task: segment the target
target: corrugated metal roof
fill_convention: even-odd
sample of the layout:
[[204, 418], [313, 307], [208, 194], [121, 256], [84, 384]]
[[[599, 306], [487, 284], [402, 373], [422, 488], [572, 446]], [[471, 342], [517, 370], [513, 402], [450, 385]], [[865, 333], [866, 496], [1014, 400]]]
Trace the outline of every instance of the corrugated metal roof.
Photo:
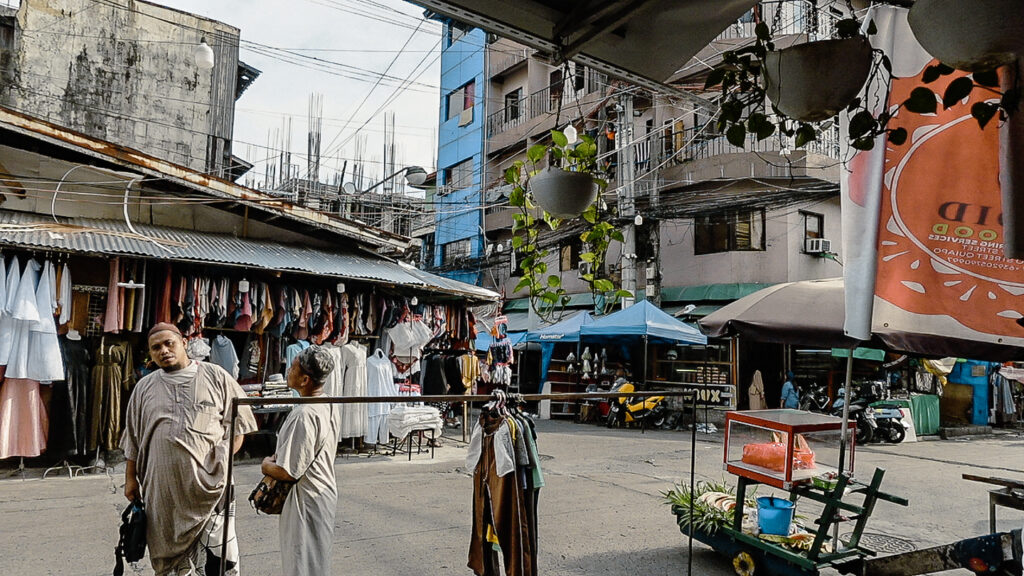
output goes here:
[[44, 215], [0, 210], [0, 245], [7, 245], [94, 254], [126, 255], [200, 263], [209, 263], [272, 270], [280, 270], [416, 287], [431, 291], [470, 297], [477, 300], [496, 300], [499, 295], [487, 290], [406, 267], [398, 263], [366, 254], [330, 252], [312, 248], [143, 224], [133, 224], [136, 234], [122, 221], [81, 218], [59, 218], [59, 223]]

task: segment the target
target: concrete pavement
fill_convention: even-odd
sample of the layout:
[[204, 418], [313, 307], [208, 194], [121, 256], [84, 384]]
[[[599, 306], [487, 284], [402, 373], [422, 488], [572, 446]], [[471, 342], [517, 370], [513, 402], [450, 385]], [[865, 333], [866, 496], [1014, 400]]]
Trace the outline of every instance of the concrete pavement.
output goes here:
[[[689, 475], [690, 438], [687, 432], [618, 430], [558, 421], [539, 422], [539, 440], [547, 485], [540, 493], [540, 575], [636, 574], [676, 576], [687, 573], [686, 543], [660, 494]], [[410, 463], [404, 455], [338, 458], [336, 464], [340, 495], [333, 559], [334, 574], [415, 575], [471, 574], [465, 565], [471, 525], [471, 478], [464, 465], [465, 448], [448, 440], [431, 461], [428, 454], [415, 455]], [[867, 446], [856, 453], [857, 474], [867, 478], [876, 465], [888, 469], [883, 489], [910, 498], [910, 508], [880, 503], [867, 529], [883, 543], [892, 535], [920, 548], [988, 532], [987, 486], [960, 479], [965, 472], [1024, 480], [1024, 436], [1006, 435], [994, 438]], [[124, 470], [120, 466], [110, 475], [40, 477], [40, 471], [30, 470], [26, 481], [16, 477], [0, 482], [0, 574], [99, 576], [111, 572], [119, 515], [125, 504], [121, 491]], [[238, 523], [244, 575], [280, 574], [277, 517], [257, 516], [243, 500], [260, 476], [256, 459], [237, 462]], [[696, 447], [697, 479], [723, 479], [721, 434], [701, 435]], [[715, 576], [732, 574], [730, 562], [695, 543], [694, 574]], [[1000, 529], [1020, 528], [1024, 521], [1024, 513], [1000, 509]], [[829, 449], [817, 448], [820, 462], [836, 457]], [[145, 559], [140, 574], [152, 574]]]

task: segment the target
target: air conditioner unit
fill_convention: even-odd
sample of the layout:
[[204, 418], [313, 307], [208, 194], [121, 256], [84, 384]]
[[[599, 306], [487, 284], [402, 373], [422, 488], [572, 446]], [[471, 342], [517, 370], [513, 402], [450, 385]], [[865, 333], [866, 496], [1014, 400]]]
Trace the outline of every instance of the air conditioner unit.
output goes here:
[[580, 261], [578, 264], [578, 274], [581, 278], [584, 275], [593, 273], [593, 263], [591, 262]]
[[831, 241], [823, 238], [809, 238], [805, 240], [805, 250], [807, 253], [818, 254], [831, 252]]

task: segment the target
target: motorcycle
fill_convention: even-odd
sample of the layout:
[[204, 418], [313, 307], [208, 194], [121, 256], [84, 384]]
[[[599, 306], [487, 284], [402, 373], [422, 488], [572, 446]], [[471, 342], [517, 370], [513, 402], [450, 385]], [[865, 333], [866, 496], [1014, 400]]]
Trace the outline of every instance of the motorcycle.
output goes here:
[[877, 404], [873, 407], [874, 413], [874, 417], [877, 424], [877, 431], [880, 438], [886, 442], [893, 443], [901, 443], [905, 438], [909, 425], [903, 421], [903, 413], [899, 406], [894, 404]]
[[813, 383], [800, 395], [799, 410], [812, 411], [822, 413], [827, 413], [831, 402], [828, 396], [826, 386], [819, 384]]
[[[870, 407], [867, 399], [855, 396], [851, 402], [848, 410], [850, 420], [856, 421], [856, 434], [855, 438], [858, 445], [863, 445], [869, 443], [874, 438], [878, 425], [874, 416], [874, 409]], [[832, 416], [842, 417], [843, 407], [845, 403], [845, 391], [841, 389], [832, 407]]]
[[[660, 427], [665, 423], [666, 411], [663, 403], [665, 396], [651, 396], [642, 398], [632, 397], [616, 397], [612, 399], [606, 421], [606, 426], [610, 428], [620, 425], [625, 425], [642, 422], [645, 427], [650, 428]], [[628, 382], [623, 382], [613, 387], [610, 392], [635, 392], [635, 386]]]

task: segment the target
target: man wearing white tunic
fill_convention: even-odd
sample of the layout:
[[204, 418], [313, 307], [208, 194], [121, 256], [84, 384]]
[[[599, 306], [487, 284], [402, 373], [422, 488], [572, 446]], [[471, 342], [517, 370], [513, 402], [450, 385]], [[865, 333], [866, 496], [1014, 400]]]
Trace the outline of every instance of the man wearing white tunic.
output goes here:
[[204, 564], [205, 558], [201, 558], [199, 542], [205, 528], [224, 496], [229, 455], [240, 450], [245, 434], [257, 429], [250, 407], [239, 406], [233, 441], [228, 438], [231, 398], [246, 396], [237, 382], [220, 366], [188, 359], [179, 329], [163, 322], [153, 327], [149, 334], [150, 357], [161, 369], [142, 378], [133, 390], [125, 416], [125, 429], [121, 441], [126, 460], [124, 495], [130, 500], [143, 499], [147, 510], [147, 545], [155, 575], [199, 575], [198, 567]]
[[[335, 404], [303, 404], [294, 406], [278, 433], [276, 454], [264, 459], [261, 472], [280, 481], [296, 482], [287, 496], [279, 524], [282, 559], [282, 573], [286, 576], [311, 576], [331, 574], [330, 559], [337, 502], [337, 490], [334, 466], [338, 437], [338, 420], [332, 416], [339, 410]], [[324, 396], [323, 385], [336, 364], [328, 351], [315, 345], [301, 351], [288, 370], [288, 385], [303, 397]]]

